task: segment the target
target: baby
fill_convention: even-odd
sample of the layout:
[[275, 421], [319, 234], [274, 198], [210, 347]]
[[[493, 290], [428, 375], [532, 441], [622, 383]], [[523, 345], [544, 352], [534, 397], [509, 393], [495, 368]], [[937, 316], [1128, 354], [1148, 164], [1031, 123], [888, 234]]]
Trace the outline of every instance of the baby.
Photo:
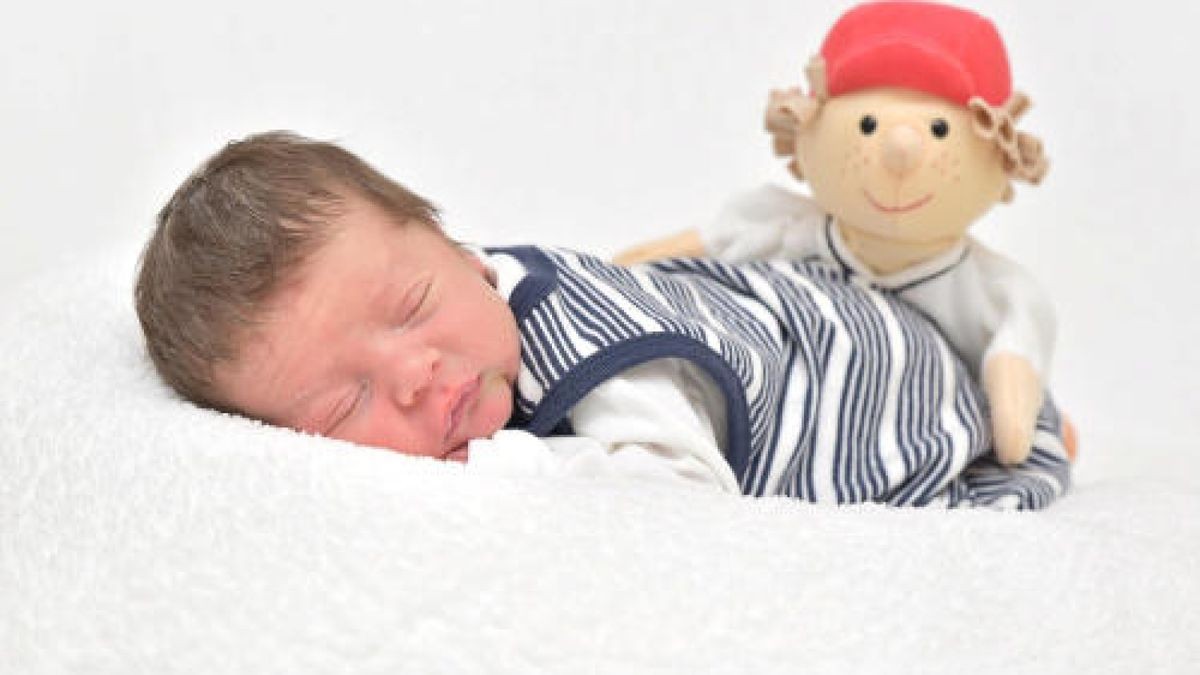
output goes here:
[[734, 493], [793, 496], [811, 501], [1043, 507], [1066, 489], [1069, 474], [1054, 408], [1046, 404], [1030, 461], [1012, 470], [992, 460], [982, 394], [932, 324], [902, 302], [846, 282], [840, 270], [819, 261], [727, 264], [709, 260], [672, 260], [626, 269], [571, 251], [534, 247], [483, 250], [457, 245], [442, 232], [435, 207], [339, 147], [276, 131], [230, 143], [183, 183], [161, 213], [141, 261], [134, 298], [151, 359], [164, 380], [185, 399], [297, 430], [432, 458], [487, 464], [513, 458], [529, 469], [647, 476], [701, 483]]

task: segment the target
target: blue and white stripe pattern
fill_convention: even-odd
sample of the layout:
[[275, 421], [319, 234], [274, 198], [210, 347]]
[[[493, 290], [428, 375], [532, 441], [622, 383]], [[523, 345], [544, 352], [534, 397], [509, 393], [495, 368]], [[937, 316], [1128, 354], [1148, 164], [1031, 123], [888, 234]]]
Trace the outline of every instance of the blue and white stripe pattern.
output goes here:
[[627, 270], [587, 255], [556, 249], [519, 247], [489, 251], [516, 261], [525, 273], [509, 296], [521, 333], [522, 360], [512, 424], [542, 435], [565, 431], [568, 411], [595, 386], [627, 368], [657, 358], [686, 357], [709, 374], [725, 394], [728, 436], [721, 445], [746, 495], [785, 495], [812, 502], [837, 503], [879, 502], [897, 505], [963, 505], [1026, 509], [1043, 508], [1068, 489], [1069, 473], [1057, 411], [1049, 400], [1043, 408], [1031, 459], [1017, 467], [1002, 467], [993, 460], [983, 392], [929, 321], [895, 296], [861, 286], [836, 266], [820, 260], [756, 262], [737, 266], [706, 259], [673, 259]]

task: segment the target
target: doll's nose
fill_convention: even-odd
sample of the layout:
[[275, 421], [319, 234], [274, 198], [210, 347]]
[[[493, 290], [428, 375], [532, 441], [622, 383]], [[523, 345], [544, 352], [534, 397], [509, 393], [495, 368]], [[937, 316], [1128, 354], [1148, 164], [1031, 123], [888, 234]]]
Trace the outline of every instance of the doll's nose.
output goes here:
[[920, 132], [908, 124], [898, 124], [888, 130], [884, 139], [882, 151], [883, 164], [889, 171], [898, 177], [904, 177], [916, 168], [920, 162], [924, 147], [924, 139]]

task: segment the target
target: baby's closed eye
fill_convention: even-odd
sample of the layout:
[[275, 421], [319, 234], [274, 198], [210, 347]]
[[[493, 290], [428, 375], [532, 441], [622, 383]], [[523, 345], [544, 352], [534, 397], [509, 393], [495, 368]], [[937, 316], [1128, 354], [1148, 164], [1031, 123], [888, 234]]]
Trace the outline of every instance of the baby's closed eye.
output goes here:
[[415, 283], [404, 293], [395, 316], [395, 325], [399, 327], [405, 327], [422, 318], [427, 314], [428, 310], [433, 304], [430, 297], [433, 284], [432, 279], [424, 278]]

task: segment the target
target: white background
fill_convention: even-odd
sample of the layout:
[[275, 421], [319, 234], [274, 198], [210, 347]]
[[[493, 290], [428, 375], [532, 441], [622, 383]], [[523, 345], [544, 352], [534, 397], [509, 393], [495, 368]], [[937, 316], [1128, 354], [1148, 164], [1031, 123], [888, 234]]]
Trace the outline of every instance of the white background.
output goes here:
[[[114, 247], [131, 250], [147, 235], [157, 209], [188, 171], [228, 139], [282, 127], [342, 143], [443, 207], [450, 231], [460, 238], [491, 243], [550, 242], [603, 253], [704, 219], [729, 194], [766, 180], [789, 181], [760, 127], [767, 89], [800, 84], [802, 67], [846, 2], [597, 1], [593, 2], [475, 1], [333, 3], [115, 0], [103, 3], [5, 2], [0, 27], [0, 291], [29, 275]], [[1200, 168], [1196, 88], [1198, 5], [1173, 1], [1040, 3], [996, 0], [964, 3], [994, 19], [1008, 43], [1017, 87], [1031, 94], [1036, 106], [1021, 126], [1044, 137], [1052, 171], [1039, 189], [1019, 185], [1015, 204], [998, 207], [977, 226], [978, 235], [1031, 268], [1056, 298], [1062, 324], [1053, 385], [1059, 400], [1082, 427], [1081, 479], [1133, 473], [1172, 475], [1197, 448], [1200, 322], [1194, 293]]]

